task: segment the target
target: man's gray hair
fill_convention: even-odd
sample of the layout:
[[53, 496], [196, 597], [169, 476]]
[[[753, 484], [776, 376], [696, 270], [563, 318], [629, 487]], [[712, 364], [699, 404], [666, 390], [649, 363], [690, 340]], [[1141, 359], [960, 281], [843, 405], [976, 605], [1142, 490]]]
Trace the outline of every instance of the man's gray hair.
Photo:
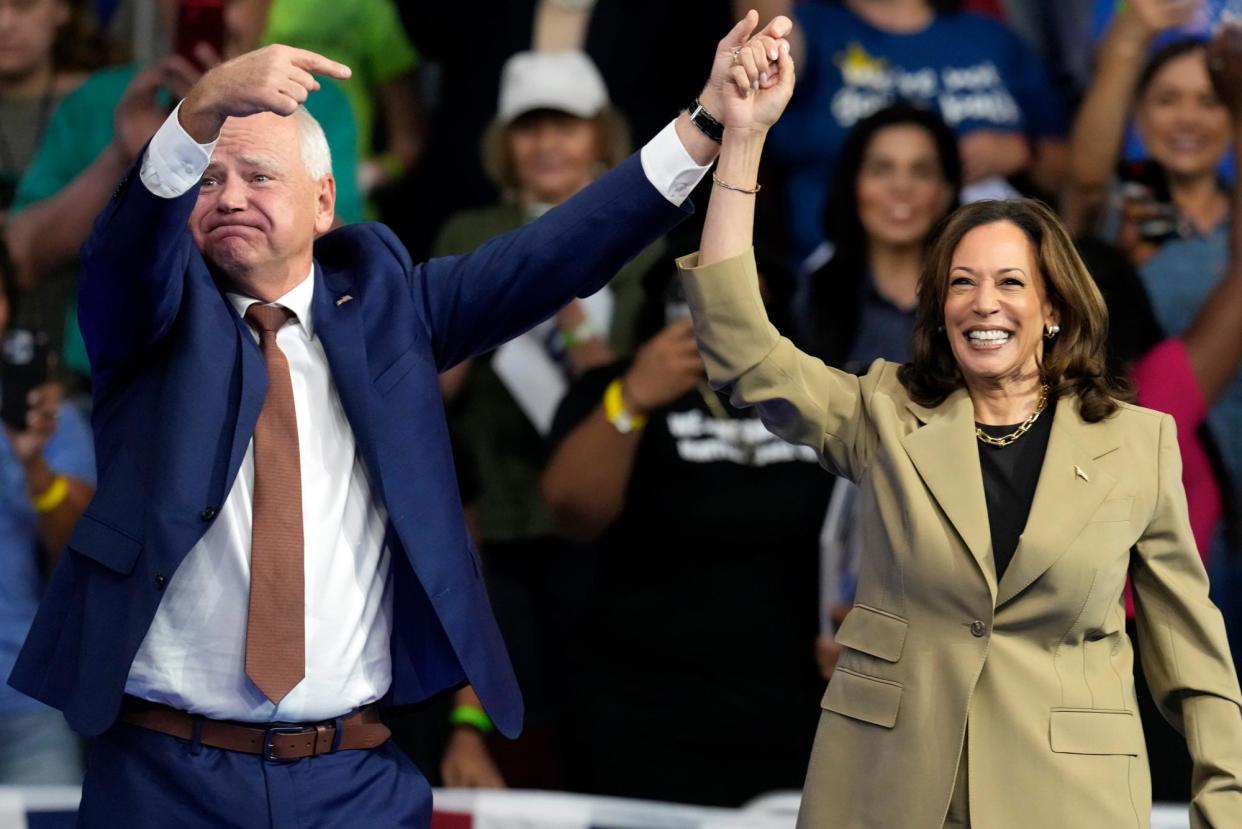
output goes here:
[[304, 106], [299, 105], [292, 116], [298, 128], [301, 154], [304, 166], [312, 179], [317, 181], [332, 173], [332, 167], [330, 149], [321, 125]]

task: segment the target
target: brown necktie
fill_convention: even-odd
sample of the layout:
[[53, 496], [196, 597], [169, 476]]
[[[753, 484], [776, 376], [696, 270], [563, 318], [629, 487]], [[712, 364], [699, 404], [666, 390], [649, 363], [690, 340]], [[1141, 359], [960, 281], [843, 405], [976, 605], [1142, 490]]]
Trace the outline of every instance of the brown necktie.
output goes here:
[[304, 551], [298, 430], [288, 361], [276, 342], [276, 333], [293, 314], [280, 306], [252, 304], [244, 317], [258, 331], [268, 376], [267, 394], [254, 431], [254, 471], [251, 575], [245, 661], [245, 673], [270, 701], [278, 704], [305, 674], [304, 605]]

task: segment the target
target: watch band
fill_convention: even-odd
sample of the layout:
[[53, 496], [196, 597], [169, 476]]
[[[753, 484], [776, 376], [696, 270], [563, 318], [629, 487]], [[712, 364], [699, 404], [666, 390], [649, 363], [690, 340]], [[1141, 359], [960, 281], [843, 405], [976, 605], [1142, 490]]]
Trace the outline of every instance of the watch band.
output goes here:
[[724, 125], [702, 106], [700, 99], [696, 97], [687, 110], [691, 122], [710, 139], [719, 145], [723, 142]]

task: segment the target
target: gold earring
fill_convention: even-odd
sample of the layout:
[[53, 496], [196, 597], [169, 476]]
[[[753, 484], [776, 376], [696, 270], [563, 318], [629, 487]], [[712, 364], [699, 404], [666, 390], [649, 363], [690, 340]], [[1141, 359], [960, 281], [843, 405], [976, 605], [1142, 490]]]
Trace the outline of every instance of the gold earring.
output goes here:
[[1053, 324], [1046, 327], [1046, 331], [1045, 336], [1047, 339], [1051, 339], [1055, 337], [1059, 332], [1061, 330], [1059, 325]]

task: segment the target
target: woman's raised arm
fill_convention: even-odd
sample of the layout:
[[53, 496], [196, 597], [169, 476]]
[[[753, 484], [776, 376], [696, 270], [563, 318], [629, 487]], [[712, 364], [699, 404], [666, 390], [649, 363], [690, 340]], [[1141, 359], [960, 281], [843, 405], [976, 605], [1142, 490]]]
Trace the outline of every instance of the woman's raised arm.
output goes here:
[[735, 406], [756, 406], [767, 428], [783, 439], [815, 448], [831, 471], [856, 480], [865, 468], [874, 439], [862, 410], [866, 387], [874, 388], [887, 369], [879, 365], [864, 379], [832, 369], [798, 350], [773, 327], [766, 316], [752, 254], [754, 203], [760, 159], [768, 128], [778, 119], [793, 90], [794, 69], [787, 45], [776, 47], [776, 75], [751, 73], [753, 41], [740, 52], [732, 84], [727, 84], [722, 96], [724, 135], [699, 252], [679, 261], [702, 357], [713, 387], [729, 387]]

